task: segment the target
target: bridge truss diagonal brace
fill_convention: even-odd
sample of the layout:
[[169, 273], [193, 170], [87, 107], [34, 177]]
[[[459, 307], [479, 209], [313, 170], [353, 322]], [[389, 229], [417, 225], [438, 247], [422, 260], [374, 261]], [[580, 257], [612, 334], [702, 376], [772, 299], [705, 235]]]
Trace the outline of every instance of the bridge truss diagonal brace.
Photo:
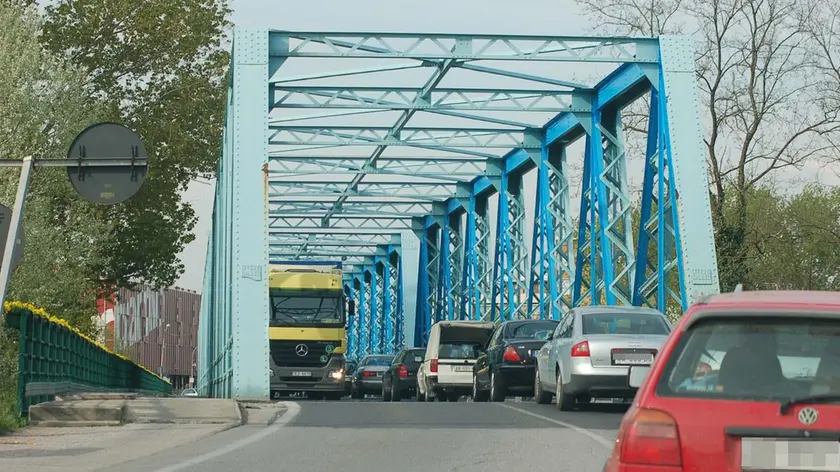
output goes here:
[[[215, 391], [213, 396], [227, 396], [235, 398], [264, 400], [269, 398], [269, 345], [267, 332], [269, 308], [268, 277], [268, 231], [265, 207], [255, 203], [265, 201], [265, 178], [263, 170], [268, 154], [268, 119], [265, 109], [268, 98], [268, 32], [243, 30], [234, 39], [232, 61], [232, 89], [229, 96], [219, 177], [221, 193], [217, 193], [216, 206], [218, 213], [214, 230], [214, 276], [212, 295], [216, 299], [213, 310], [221, 310], [222, 318], [229, 320], [232, 355], [226, 368], [232, 375], [229, 392]], [[221, 339], [220, 347], [229, 344]]]
[[543, 137], [543, 145], [537, 162], [537, 190], [535, 210], [527, 316], [532, 318], [538, 316], [542, 319], [558, 319], [573, 306], [574, 257], [571, 256], [574, 245], [574, 231], [570, 208], [570, 187], [567, 175], [567, 164], [566, 149], [564, 145], [547, 146]]
[[[588, 101], [592, 107], [592, 112], [578, 115], [586, 131], [586, 149], [582, 186], [574, 292], [574, 305], [582, 303], [614, 305], [618, 304], [631, 305], [633, 278], [635, 271], [635, 253], [633, 249], [631, 213], [622, 127], [619, 110], [613, 106], [602, 106], [595, 96], [582, 94], [578, 99]], [[585, 284], [590, 290], [584, 299], [582, 289]], [[585, 268], [589, 269], [587, 278], [583, 272]]]
[[491, 298], [490, 320], [495, 321], [504, 321], [527, 318], [527, 303], [525, 291], [529, 282], [528, 269], [528, 257], [525, 238], [525, 205], [523, 191], [523, 177], [521, 173], [503, 173], [498, 194], [498, 205], [496, 233], [496, 248], [493, 267], [493, 281]]
[[[488, 195], [477, 195], [470, 190], [466, 196], [466, 220], [465, 237], [463, 282], [462, 309], [465, 319], [485, 321], [490, 319], [493, 289], [493, 269], [494, 265], [491, 256], [490, 240], [491, 228], [489, 218], [489, 204]], [[495, 178], [495, 186], [499, 187], [501, 178]]]

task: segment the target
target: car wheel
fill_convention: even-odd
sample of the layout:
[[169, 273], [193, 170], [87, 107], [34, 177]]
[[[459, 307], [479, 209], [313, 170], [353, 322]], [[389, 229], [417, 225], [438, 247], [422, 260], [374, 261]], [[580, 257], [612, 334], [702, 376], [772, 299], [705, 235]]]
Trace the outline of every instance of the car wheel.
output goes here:
[[490, 402], [504, 402], [506, 398], [506, 389], [500, 377], [496, 375], [496, 372], [491, 372], [490, 387]]
[[391, 395], [391, 391], [390, 389], [386, 389], [385, 386], [384, 381], [383, 384], [381, 394], [383, 402], [388, 402], [392, 399]]
[[538, 367], [535, 372], [534, 393], [534, 399], [536, 403], [541, 404], [547, 404], [551, 402], [551, 395], [544, 391], [542, 385]]
[[473, 402], [487, 402], [487, 392], [481, 389], [478, 382], [477, 376], [474, 372], [473, 377], [473, 383], [472, 398]]
[[556, 408], [561, 411], [569, 411], [573, 409], [575, 404], [574, 397], [565, 393], [564, 385], [563, 385], [561, 373], [558, 370], [556, 384], [555, 400]]
[[396, 385], [392, 383], [390, 388], [390, 392], [389, 394], [391, 398], [391, 401], [400, 402], [402, 399], [402, 394], [401, 392], [397, 390]]

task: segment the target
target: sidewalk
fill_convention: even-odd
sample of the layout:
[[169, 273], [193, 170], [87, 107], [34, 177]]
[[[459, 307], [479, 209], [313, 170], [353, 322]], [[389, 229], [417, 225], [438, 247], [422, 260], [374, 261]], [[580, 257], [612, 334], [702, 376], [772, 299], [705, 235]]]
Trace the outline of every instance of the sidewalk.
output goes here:
[[[30, 426], [10, 435], [0, 436], [0, 471], [31, 472], [64, 470], [68, 471], [89, 472], [100, 470], [119, 470], [118, 464], [146, 457], [204, 439], [215, 434], [239, 426], [240, 421], [226, 424], [169, 424], [138, 423], [119, 426], [100, 426], [82, 427], [68, 426], [56, 427]], [[285, 409], [284, 405], [276, 404], [245, 405], [247, 423], [257, 426], [271, 424]], [[178, 417], [188, 417], [201, 408], [201, 403], [205, 403], [210, 399], [180, 399], [192, 403], [181, 403], [188, 405], [187, 411], [174, 415]]]

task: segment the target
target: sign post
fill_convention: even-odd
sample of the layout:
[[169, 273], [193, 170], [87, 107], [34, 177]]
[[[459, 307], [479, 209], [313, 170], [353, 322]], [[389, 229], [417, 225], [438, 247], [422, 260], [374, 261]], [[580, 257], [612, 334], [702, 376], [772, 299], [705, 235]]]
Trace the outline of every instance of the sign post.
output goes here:
[[3, 256], [0, 268], [0, 305], [5, 303], [9, 279], [23, 256], [23, 230], [22, 225], [25, 203], [33, 167], [66, 167], [68, 178], [76, 191], [80, 196], [93, 203], [113, 205], [128, 200], [139, 191], [145, 179], [148, 167], [146, 150], [139, 136], [127, 127], [113, 123], [99, 123], [86, 128], [74, 140], [65, 159], [36, 159], [30, 156], [23, 159], [0, 159], [0, 167], [19, 167], [21, 172], [13, 209], [0, 205], [0, 242], [2, 242]]

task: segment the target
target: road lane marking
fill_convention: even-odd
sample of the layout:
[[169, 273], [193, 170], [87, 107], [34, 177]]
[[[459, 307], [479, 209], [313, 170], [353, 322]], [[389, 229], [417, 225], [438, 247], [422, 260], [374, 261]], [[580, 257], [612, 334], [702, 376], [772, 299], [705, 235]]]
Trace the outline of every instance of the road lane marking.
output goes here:
[[502, 403], [495, 403], [495, 405], [513, 410], [523, 414], [527, 415], [552, 423], [565, 427], [590, 438], [597, 442], [604, 447], [609, 449], [613, 447], [613, 442], [591, 431], [572, 424], [528, 411], [527, 410]]
[[243, 448], [277, 432], [297, 417], [301, 409], [299, 405], [295, 402], [282, 402], [286, 408], [286, 412], [270, 426], [260, 430], [256, 433], [238, 440], [230, 444], [223, 448], [212, 451], [164, 468], [159, 469], [155, 472], [175, 472], [216, 458]]

